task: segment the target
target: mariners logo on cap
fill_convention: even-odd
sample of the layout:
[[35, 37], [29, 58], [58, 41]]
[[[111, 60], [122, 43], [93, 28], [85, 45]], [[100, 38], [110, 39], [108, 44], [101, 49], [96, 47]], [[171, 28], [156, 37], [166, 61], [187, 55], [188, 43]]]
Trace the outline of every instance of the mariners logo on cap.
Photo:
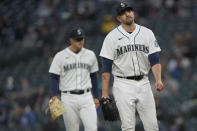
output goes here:
[[122, 8], [126, 6], [125, 3], [121, 3], [120, 5]]
[[82, 33], [80, 29], [78, 29], [77, 32], [78, 35], [81, 35]]

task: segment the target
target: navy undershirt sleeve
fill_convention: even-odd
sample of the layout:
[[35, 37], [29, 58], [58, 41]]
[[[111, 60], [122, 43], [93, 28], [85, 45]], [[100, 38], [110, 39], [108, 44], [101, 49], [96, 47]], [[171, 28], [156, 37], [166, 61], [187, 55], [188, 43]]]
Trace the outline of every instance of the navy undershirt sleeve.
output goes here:
[[109, 59], [103, 57], [102, 60], [102, 72], [107, 72], [111, 73], [112, 71], [112, 65], [113, 61]]
[[95, 73], [91, 73], [90, 75], [92, 86], [93, 97], [96, 98], [98, 98], [98, 83], [97, 76], [97, 72], [93, 72]]
[[159, 52], [155, 52], [155, 53], [149, 55], [148, 57], [151, 67], [155, 65], [156, 64], [160, 63]]
[[59, 77], [61, 76], [51, 73], [50, 74], [50, 80], [51, 86], [50, 84], [51, 95], [53, 96], [57, 96], [58, 92], [59, 82]]

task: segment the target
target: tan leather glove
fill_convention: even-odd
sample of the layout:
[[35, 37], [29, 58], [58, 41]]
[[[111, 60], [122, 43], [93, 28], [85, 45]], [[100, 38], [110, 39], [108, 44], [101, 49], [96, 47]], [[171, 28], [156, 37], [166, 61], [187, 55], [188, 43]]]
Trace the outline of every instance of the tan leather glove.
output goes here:
[[66, 112], [66, 111], [63, 106], [61, 101], [56, 97], [54, 97], [50, 99], [49, 102], [49, 108], [52, 120], [56, 120], [59, 116]]

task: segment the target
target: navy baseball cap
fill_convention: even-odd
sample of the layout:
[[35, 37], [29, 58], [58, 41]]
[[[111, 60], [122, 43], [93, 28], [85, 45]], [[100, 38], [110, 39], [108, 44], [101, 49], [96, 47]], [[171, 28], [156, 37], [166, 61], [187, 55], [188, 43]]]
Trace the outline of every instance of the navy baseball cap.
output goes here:
[[121, 2], [117, 7], [116, 9], [117, 15], [118, 16], [122, 14], [125, 10], [129, 10], [133, 11], [133, 7], [127, 4], [128, 3]]
[[74, 39], [77, 40], [85, 38], [85, 36], [84, 31], [80, 28], [73, 28], [70, 33], [69, 37]]

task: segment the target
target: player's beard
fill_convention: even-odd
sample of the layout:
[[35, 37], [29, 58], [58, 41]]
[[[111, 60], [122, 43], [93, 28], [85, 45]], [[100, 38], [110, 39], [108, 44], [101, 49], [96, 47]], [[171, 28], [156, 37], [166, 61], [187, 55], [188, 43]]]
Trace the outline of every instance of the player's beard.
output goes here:
[[129, 26], [133, 24], [134, 20], [133, 18], [129, 17], [127, 17], [124, 23], [125, 24]]

